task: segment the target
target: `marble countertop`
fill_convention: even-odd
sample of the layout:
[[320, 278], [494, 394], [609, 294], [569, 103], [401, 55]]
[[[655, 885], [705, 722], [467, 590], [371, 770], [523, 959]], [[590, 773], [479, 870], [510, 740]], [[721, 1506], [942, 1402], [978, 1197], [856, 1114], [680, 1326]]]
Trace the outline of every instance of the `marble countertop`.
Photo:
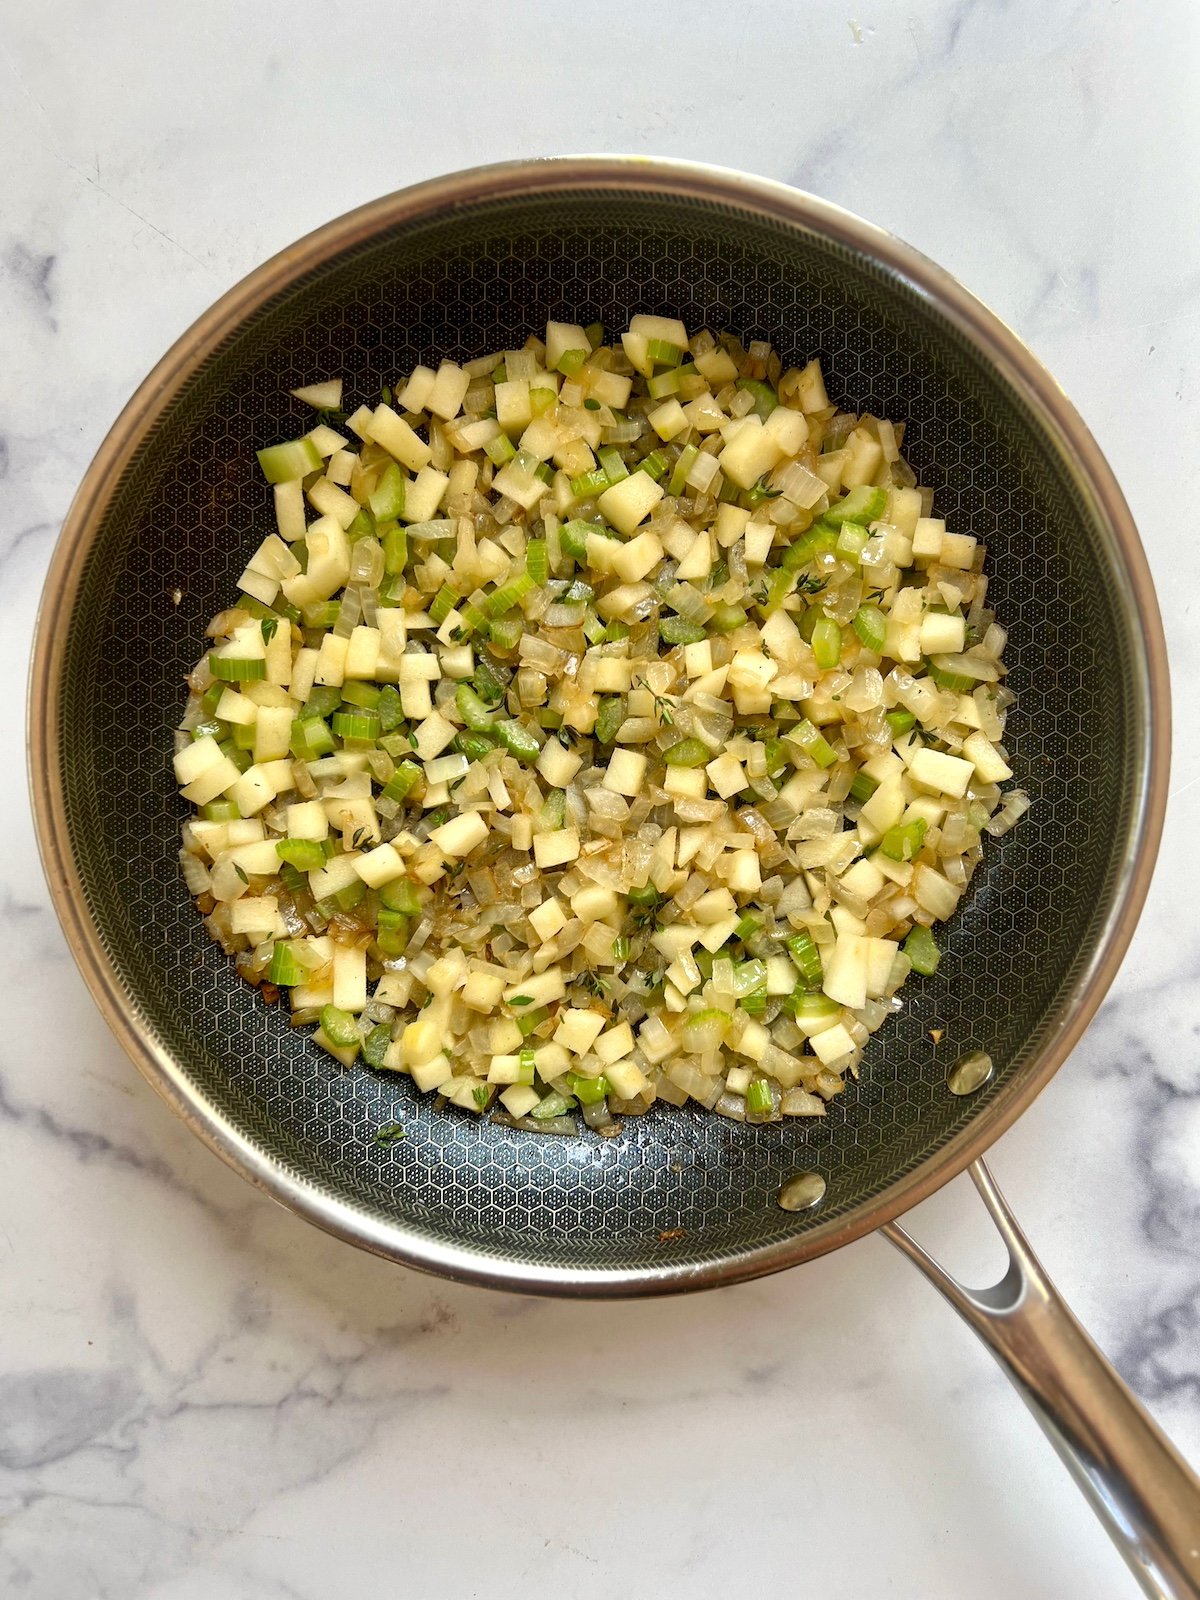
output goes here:
[[[1200, 412], [1200, 307], [1195, 266], [1200, 20], [1189, 0], [1134, 4], [907, 0], [658, 9], [616, 0], [601, 10], [475, 4], [248, 7], [221, 0], [187, 12], [142, 0], [46, 0], [7, 14], [0, 49], [0, 373], [0, 648], [4, 737], [22, 740], [21, 685], [43, 570], [76, 482], [118, 409], [166, 345], [243, 272], [328, 216], [420, 177], [506, 155], [618, 149], [712, 160], [806, 186], [892, 229], [953, 270], [1027, 339], [1083, 410], [1130, 496], [1160, 585], [1176, 689], [1173, 793], [1159, 870], [1133, 949], [1097, 1021], [1057, 1080], [993, 1152], [997, 1175], [1071, 1304], [1185, 1452], [1200, 1459], [1200, 857], [1200, 719], [1192, 693], [1200, 668], [1190, 510]], [[835, 1600], [1055, 1600], [1070, 1591], [1117, 1600], [1134, 1586], [1035, 1427], [983, 1350], [893, 1250], [872, 1238], [789, 1275], [693, 1300], [613, 1306], [533, 1302], [440, 1284], [352, 1251], [278, 1210], [207, 1154], [145, 1086], [104, 1029], [69, 958], [47, 902], [16, 757], [0, 813], [10, 844], [0, 861], [6, 1026], [0, 1052], [0, 1588], [39, 1600], [328, 1600], [376, 1588], [430, 1600], [809, 1593]], [[925, 1205], [913, 1227], [970, 1278], [993, 1270], [997, 1251], [964, 1179]]]

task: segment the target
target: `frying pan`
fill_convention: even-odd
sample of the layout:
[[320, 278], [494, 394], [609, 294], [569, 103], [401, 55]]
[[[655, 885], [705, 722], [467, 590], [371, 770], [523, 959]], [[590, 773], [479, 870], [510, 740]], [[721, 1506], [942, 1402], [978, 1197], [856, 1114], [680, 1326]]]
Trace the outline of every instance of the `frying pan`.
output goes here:
[[[44, 592], [31, 683], [31, 781], [44, 866], [69, 943], [109, 1023], [149, 1081], [217, 1153], [277, 1199], [337, 1236], [411, 1266], [507, 1290], [580, 1296], [646, 1295], [723, 1285], [789, 1267], [880, 1228], [921, 1267], [992, 1349], [1080, 1482], [1148, 1595], [1200, 1596], [1200, 1485], [1076, 1323], [1045, 1277], [979, 1158], [1064, 1061], [1114, 975], [1144, 898], [1161, 827], [1169, 757], [1166, 647], [1146, 563], [1126, 505], [1098, 449], [1062, 393], [1012, 334], [944, 272], [886, 234], [815, 198], [728, 171], [630, 158], [575, 158], [479, 169], [412, 188], [348, 214], [275, 257], [227, 294], [167, 355], [130, 402], [90, 468], [63, 529]], [[235, 977], [188, 902], [175, 861], [181, 812], [167, 759], [189, 669], [208, 617], [228, 600], [247, 551], [271, 523], [252, 448], [307, 425], [289, 389], [334, 373], [365, 398], [420, 360], [501, 350], [552, 318], [622, 326], [638, 310], [771, 340], [787, 363], [820, 355], [831, 393], [847, 406], [906, 421], [905, 451], [951, 524], [989, 546], [990, 601], [1011, 631], [1011, 752], [1034, 807], [1018, 828], [993, 845], [954, 923], [937, 977], [905, 988], [905, 1010], [870, 1042], [862, 1074], [819, 1120], [740, 1126], [695, 1108], [656, 1107], [614, 1139], [538, 1137], [438, 1109], [397, 1075], [342, 1070]], [[1010, 1250], [1006, 1278], [989, 1290], [964, 1290], [895, 1224], [897, 1216], [968, 1166]], [[985, 1049], [995, 1070], [970, 1093], [952, 1063]], [[386, 1146], [374, 1133], [398, 1120], [408, 1137]]]

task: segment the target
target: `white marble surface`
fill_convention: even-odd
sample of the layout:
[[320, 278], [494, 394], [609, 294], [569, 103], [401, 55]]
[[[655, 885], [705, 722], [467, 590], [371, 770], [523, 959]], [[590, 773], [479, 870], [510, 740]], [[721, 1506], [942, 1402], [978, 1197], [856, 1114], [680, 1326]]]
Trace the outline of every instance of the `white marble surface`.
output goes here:
[[[827, 0], [802, 6], [483, 5], [244, 6], [46, 1], [4, 8], [0, 44], [0, 500], [1, 712], [10, 750], [21, 740], [20, 692], [43, 567], [75, 484], [116, 411], [164, 347], [227, 286], [277, 247], [343, 209], [419, 177], [505, 155], [622, 149], [709, 159], [796, 182], [889, 226], [958, 273], [1030, 341], [1082, 408], [1128, 490], [1159, 579], [1177, 689], [1174, 789], [1160, 869], [1133, 951], [1107, 1005], [1067, 1068], [994, 1154], [994, 1168], [1077, 1311], [1184, 1449], [1200, 1458], [1200, 868], [1200, 759], [1194, 522], [1200, 321], [1197, 269], [1200, 25], [1192, 0], [1045, 5], [1036, 0]], [[601, 1307], [535, 1303], [440, 1285], [336, 1245], [260, 1198], [204, 1151], [162, 1107], [111, 1041], [76, 976], [46, 901], [16, 760], [1, 805], [5, 1031], [0, 1053], [0, 1589], [39, 1600], [321, 1600], [382, 1590], [428, 1600], [810, 1593], [832, 1600], [1054, 1600], [1070, 1591], [1115, 1600], [1133, 1586], [1027, 1415], [971, 1337], [888, 1245], [871, 1239], [794, 1274], [694, 1301]], [[917, 1229], [978, 1277], [996, 1257], [962, 1179], [925, 1208]]]

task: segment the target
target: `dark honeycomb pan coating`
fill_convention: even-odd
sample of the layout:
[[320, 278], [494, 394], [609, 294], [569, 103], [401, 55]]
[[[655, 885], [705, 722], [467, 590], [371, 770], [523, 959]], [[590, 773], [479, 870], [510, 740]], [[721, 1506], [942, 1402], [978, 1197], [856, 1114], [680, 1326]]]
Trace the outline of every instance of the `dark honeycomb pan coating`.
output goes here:
[[[203, 1097], [291, 1177], [424, 1240], [536, 1267], [642, 1270], [670, 1261], [700, 1264], [788, 1238], [871, 1198], [958, 1132], [1045, 1041], [1111, 907], [1135, 809], [1139, 736], [1122, 665], [1132, 648], [1080, 497], [1030, 413], [934, 306], [912, 287], [834, 242], [753, 213], [691, 199], [583, 192], [479, 204], [387, 234], [342, 255], [266, 305], [191, 379], [129, 465], [87, 561], [66, 644], [60, 729], [68, 825], [89, 908], [110, 958], [152, 1038], [178, 1061]], [[1018, 703], [1007, 733], [1017, 779], [1033, 796], [1033, 810], [989, 855], [951, 926], [938, 976], [906, 986], [904, 1012], [870, 1041], [862, 1074], [822, 1119], [751, 1128], [690, 1108], [657, 1107], [612, 1141], [525, 1136], [435, 1105], [400, 1076], [342, 1069], [240, 981], [197, 917], [177, 870], [178, 829], [185, 812], [168, 761], [189, 669], [210, 615], [232, 599], [247, 554], [274, 523], [253, 449], [311, 426], [312, 413], [287, 396], [291, 386], [344, 373], [349, 404], [370, 398], [417, 362], [470, 357], [520, 343], [550, 317], [620, 328], [639, 310], [773, 342], [786, 363], [820, 356], [831, 396], [844, 405], [906, 422], [905, 453], [953, 530], [973, 533], [989, 545], [990, 601], [1012, 633], [1008, 654]], [[943, 1085], [948, 1063], [971, 1046], [990, 1050], [998, 1066], [993, 1083], [970, 1103], [953, 1098]], [[811, 1165], [828, 1175], [828, 1198], [815, 1216], [785, 1215], [773, 1202], [781, 1178]], [[408, 1137], [384, 1149], [372, 1135], [399, 1120]]]

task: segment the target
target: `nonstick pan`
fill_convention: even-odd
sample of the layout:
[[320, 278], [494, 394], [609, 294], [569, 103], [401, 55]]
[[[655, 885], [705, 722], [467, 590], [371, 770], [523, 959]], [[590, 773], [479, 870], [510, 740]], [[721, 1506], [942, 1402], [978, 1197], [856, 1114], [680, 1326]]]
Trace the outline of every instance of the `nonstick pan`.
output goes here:
[[[819, 200], [728, 171], [635, 159], [582, 158], [482, 168], [397, 193], [332, 223], [253, 272], [190, 330], [141, 386], [102, 447], [70, 511], [46, 582], [31, 683], [31, 780], [44, 865], [69, 943], [109, 1023], [151, 1083], [222, 1158], [286, 1205], [344, 1239], [412, 1266], [495, 1288], [581, 1296], [643, 1295], [719, 1286], [791, 1266], [880, 1228], [917, 1261], [998, 1356], [1088, 1493], [1148, 1594], [1200, 1596], [1200, 1485], [1056, 1298], [978, 1159], [1065, 1060], [1115, 973], [1144, 898], [1162, 823], [1168, 763], [1168, 686], [1162, 628], [1138, 535], [1109, 469], [1070, 404], [1018, 340], [948, 275], [888, 235]], [[786, 362], [820, 356], [830, 389], [844, 406], [906, 420], [905, 452], [951, 523], [989, 546], [990, 601], [1011, 631], [1009, 748], [1033, 810], [993, 845], [954, 923], [937, 977], [905, 988], [905, 1010], [870, 1042], [861, 1076], [820, 1120], [738, 1126], [695, 1108], [656, 1107], [613, 1140], [534, 1136], [437, 1108], [397, 1075], [342, 1070], [235, 976], [191, 907], [176, 864], [181, 809], [167, 759], [197, 643], [270, 517], [252, 449], [304, 425], [290, 388], [338, 372], [352, 394], [370, 395], [421, 359], [504, 349], [553, 318], [622, 327], [639, 310], [772, 341]], [[1011, 1270], [995, 1289], [969, 1293], [951, 1280], [895, 1225], [895, 1218], [968, 1165], [1010, 1248]], [[955, 1065], [979, 1050], [995, 1063], [989, 1077]], [[399, 1120], [408, 1137], [386, 1146], [374, 1133]]]

